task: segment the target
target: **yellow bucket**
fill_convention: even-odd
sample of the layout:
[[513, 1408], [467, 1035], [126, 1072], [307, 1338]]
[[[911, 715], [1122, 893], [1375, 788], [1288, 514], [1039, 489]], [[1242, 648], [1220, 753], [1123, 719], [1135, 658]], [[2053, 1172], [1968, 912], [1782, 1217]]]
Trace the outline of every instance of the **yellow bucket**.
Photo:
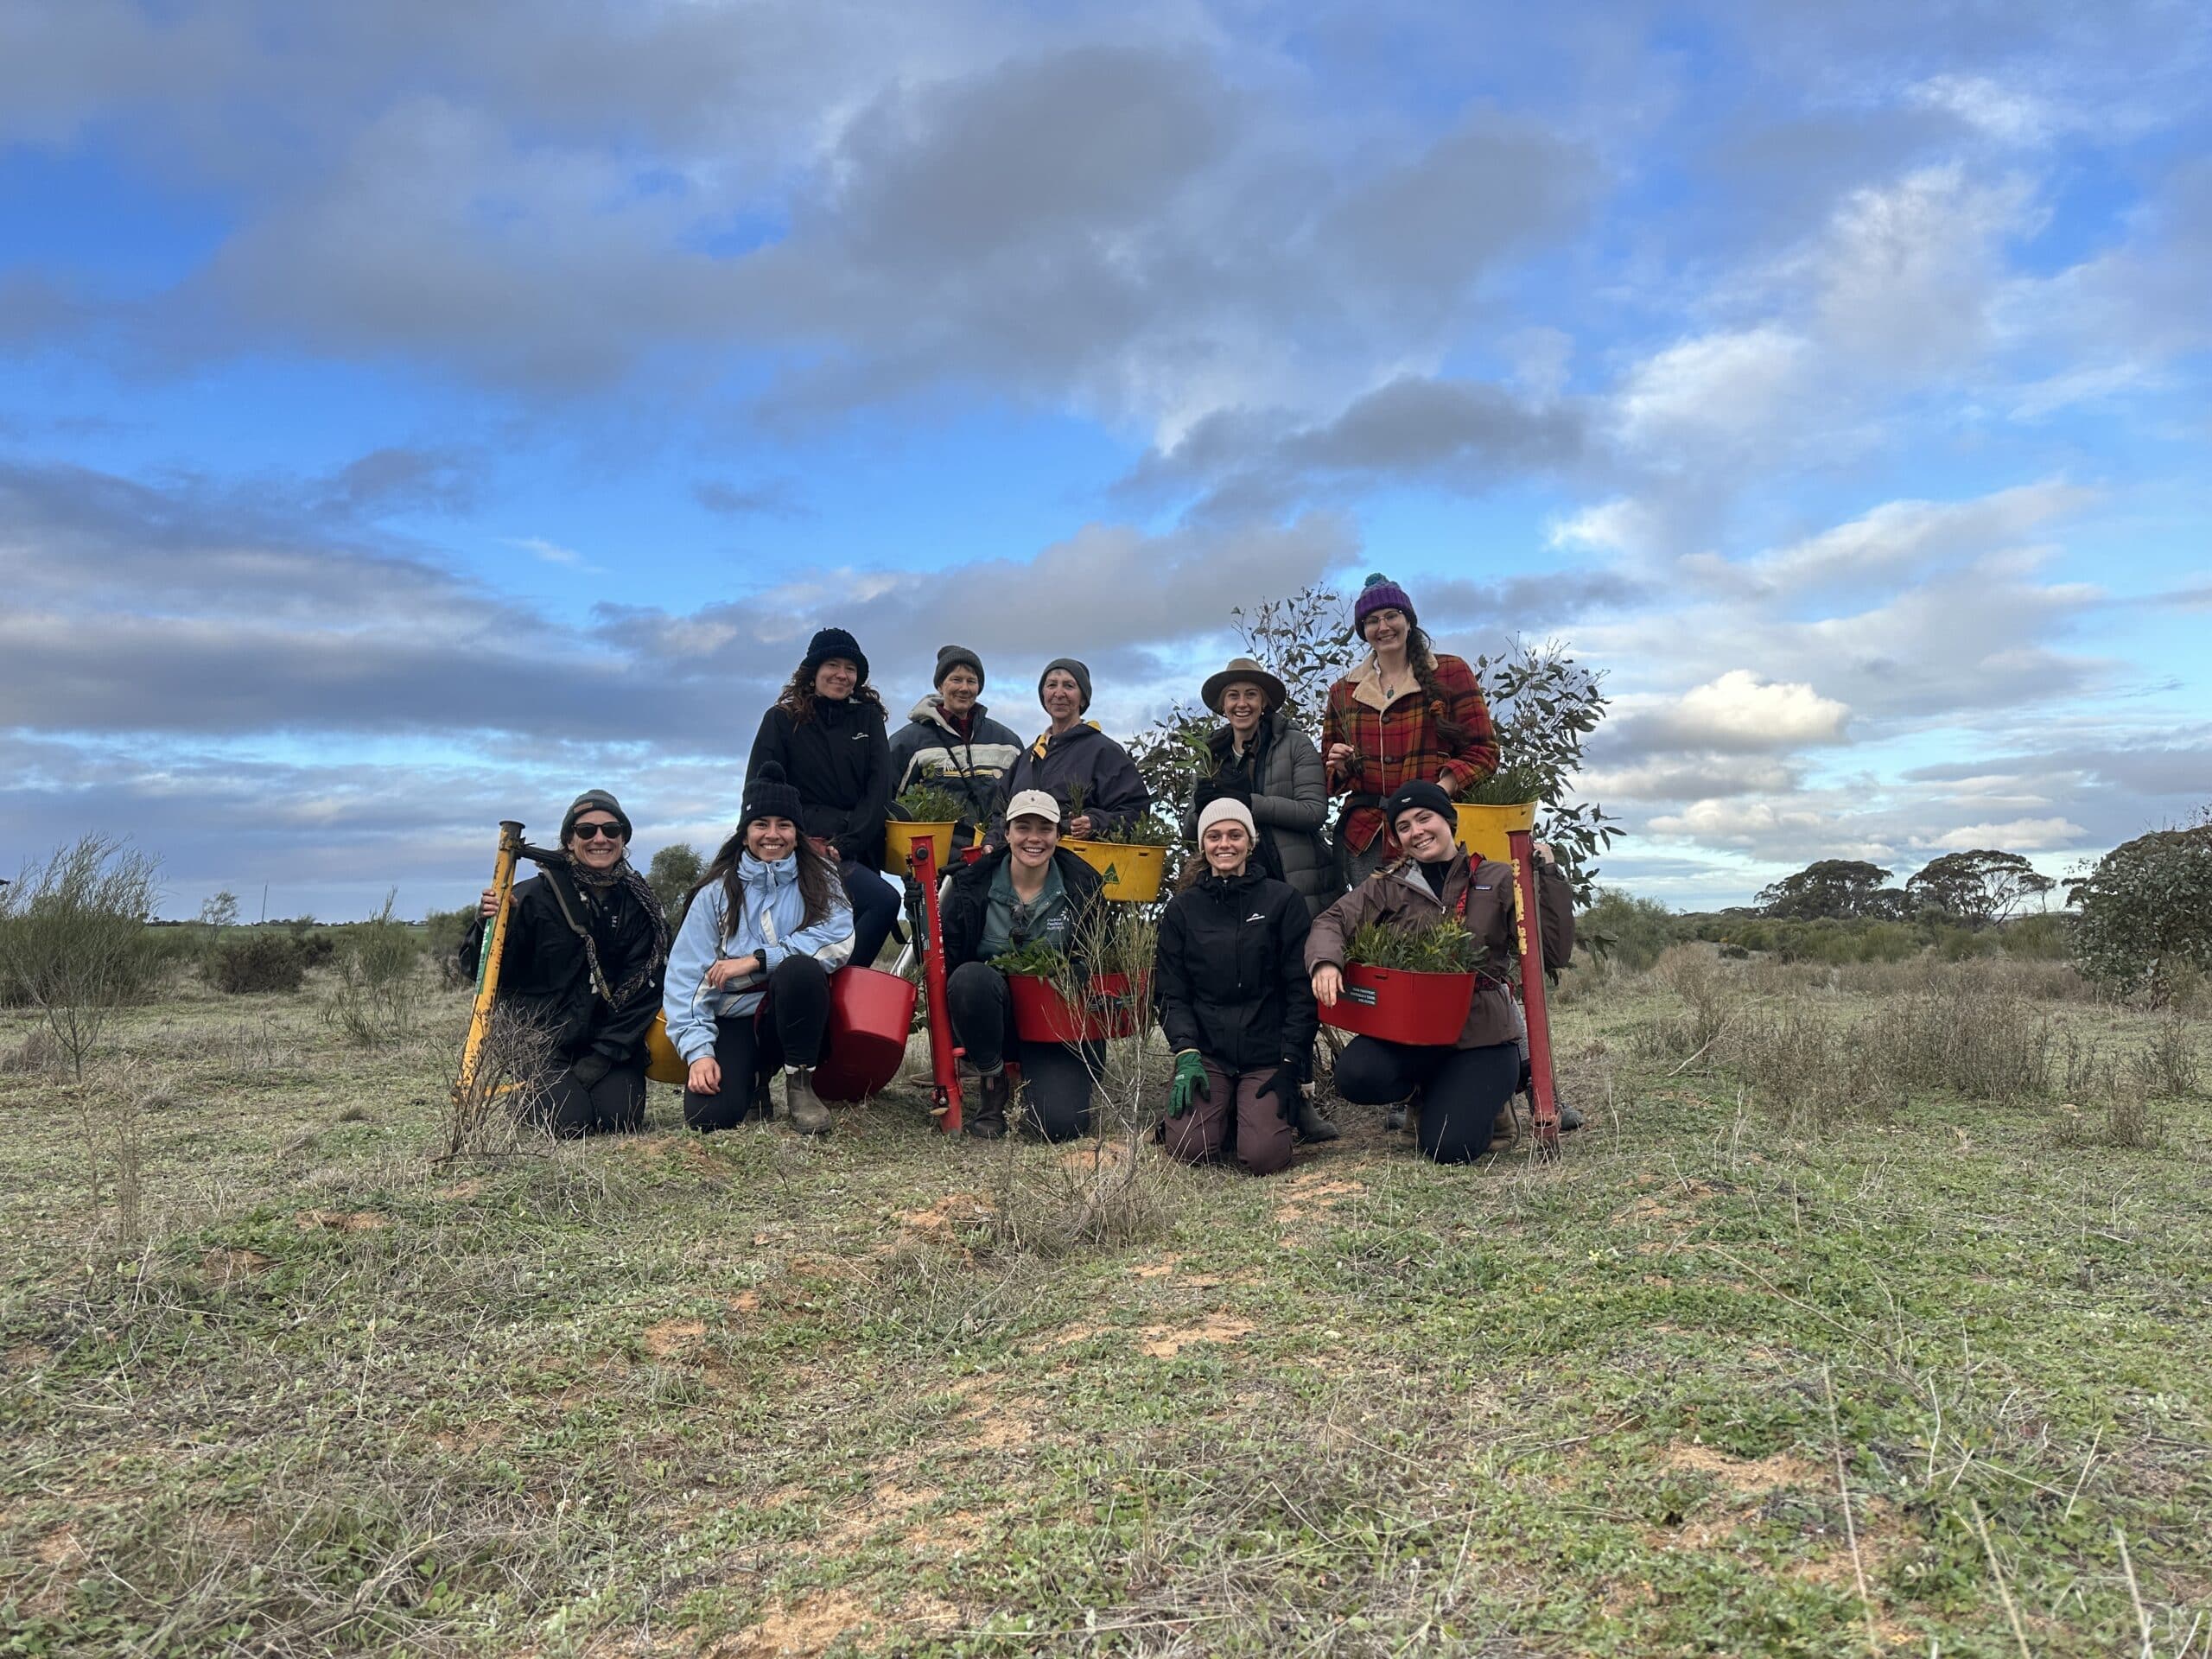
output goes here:
[[913, 844], [925, 839], [931, 842], [937, 868], [941, 874], [951, 861], [953, 837], [957, 826], [956, 822], [920, 822], [888, 819], [886, 825], [885, 853], [887, 868], [895, 875], [906, 874]]
[[645, 1040], [647, 1058], [646, 1076], [650, 1080], [682, 1086], [688, 1079], [688, 1068], [668, 1036], [664, 1014], [657, 1010], [647, 1032]]
[[1146, 902], [1158, 898], [1164, 880], [1166, 848], [1068, 838], [1059, 843], [1100, 873], [1104, 881], [1103, 896], [1109, 900]]
[[1510, 831], [1532, 830], [1538, 804], [1531, 802], [1515, 804], [1455, 804], [1457, 827], [1455, 839], [1474, 859], [1510, 863]]

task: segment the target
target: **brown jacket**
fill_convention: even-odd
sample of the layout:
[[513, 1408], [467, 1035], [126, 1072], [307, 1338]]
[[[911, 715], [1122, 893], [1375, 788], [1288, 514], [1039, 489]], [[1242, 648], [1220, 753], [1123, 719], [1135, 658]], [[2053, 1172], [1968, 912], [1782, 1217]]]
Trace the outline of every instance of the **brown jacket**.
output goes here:
[[[1311, 925], [1305, 955], [1308, 973], [1325, 964], [1344, 968], [1349, 940], [1368, 923], [1408, 930], [1433, 925], [1448, 912], [1459, 914], [1482, 950], [1479, 981], [1465, 1025], [1454, 1047], [1467, 1049], [1513, 1041], [1517, 1033], [1507, 982], [1516, 981], [1511, 865], [1486, 861], [1474, 867], [1463, 851], [1456, 855], [1446, 875], [1440, 903], [1410, 860], [1382, 869], [1325, 910]], [[1570, 961], [1574, 940], [1574, 920], [1568, 884], [1539, 860], [1538, 899], [1545, 967], [1554, 971]]]

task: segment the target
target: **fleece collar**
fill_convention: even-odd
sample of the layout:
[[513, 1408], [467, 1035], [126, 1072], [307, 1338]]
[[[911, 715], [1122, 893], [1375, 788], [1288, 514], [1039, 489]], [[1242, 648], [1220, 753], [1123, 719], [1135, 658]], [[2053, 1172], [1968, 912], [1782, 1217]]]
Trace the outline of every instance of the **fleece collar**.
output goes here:
[[1411, 677], [1410, 664], [1408, 685], [1393, 698], [1384, 697], [1377, 659], [1371, 652], [1351, 677], [1353, 701], [1382, 712], [1410, 696], [1418, 696], [1422, 693], [1418, 681]]

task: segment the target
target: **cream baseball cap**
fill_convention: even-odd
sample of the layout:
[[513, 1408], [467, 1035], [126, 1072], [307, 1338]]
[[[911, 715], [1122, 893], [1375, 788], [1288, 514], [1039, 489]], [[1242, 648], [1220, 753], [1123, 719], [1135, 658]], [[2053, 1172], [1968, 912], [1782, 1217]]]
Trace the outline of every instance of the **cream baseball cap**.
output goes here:
[[1004, 817], [1008, 823], [1020, 817], [1036, 817], [1052, 823], [1057, 827], [1061, 823], [1061, 809], [1055, 797], [1048, 791], [1033, 789], [1019, 792], [1011, 798]]

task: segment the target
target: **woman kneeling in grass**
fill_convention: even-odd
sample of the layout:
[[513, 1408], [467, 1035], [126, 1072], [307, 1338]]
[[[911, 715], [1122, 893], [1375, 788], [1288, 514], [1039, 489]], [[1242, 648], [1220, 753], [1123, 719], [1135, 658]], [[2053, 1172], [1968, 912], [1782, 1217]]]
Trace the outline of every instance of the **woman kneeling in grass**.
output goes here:
[[753, 1111], [757, 1083], [781, 1066], [785, 1113], [795, 1130], [810, 1135], [830, 1133], [830, 1116], [811, 1086], [830, 1011], [830, 975], [845, 965], [854, 948], [854, 912], [835, 863], [802, 842], [800, 797], [772, 760], [748, 779], [741, 822], [695, 887], [671, 958], [664, 1005], [668, 1035], [689, 1066], [684, 1106], [686, 1125], [706, 1132], [735, 1126]]
[[[645, 1042], [669, 949], [668, 926], [659, 900], [626, 857], [632, 827], [614, 796], [594, 789], [577, 798], [563, 818], [560, 837], [566, 861], [545, 863], [538, 874], [513, 885], [496, 999], [502, 1009], [546, 1036], [551, 1066], [537, 1111], [547, 1128], [563, 1138], [640, 1128], [645, 1106]], [[481, 896], [479, 918], [458, 947], [459, 965], [472, 978], [477, 973], [485, 930], [498, 909], [497, 893], [487, 888]]]
[[1059, 805], [1048, 791], [1032, 790], [1015, 794], [1007, 804], [1003, 845], [951, 873], [941, 916], [948, 1014], [973, 1083], [967, 1129], [981, 1138], [1004, 1136], [1012, 1089], [1004, 1069], [1012, 1047], [1027, 1084], [1026, 1103], [1043, 1136], [1054, 1141], [1072, 1139], [1088, 1130], [1098, 1053], [1058, 1043], [1017, 1041], [1006, 963], [1028, 957], [1035, 971], [1063, 986], [1084, 985], [1091, 976], [1087, 954], [1103, 942], [1105, 908], [1100, 874], [1060, 846]]
[[[1509, 977], [1512, 970], [1514, 871], [1509, 864], [1472, 861], [1455, 842], [1452, 806], [1440, 785], [1422, 779], [1402, 786], [1385, 804], [1389, 824], [1407, 855], [1367, 879], [1313, 922], [1306, 950], [1314, 996], [1322, 1007], [1332, 1007], [1344, 991], [1343, 974], [1351, 940], [1369, 925], [1409, 933], [1430, 931], [1451, 919], [1468, 934], [1478, 983], [1466, 1020], [1456, 1040], [1446, 1046], [1413, 1046], [1357, 1035], [1349, 1043], [1336, 1063], [1336, 1091], [1347, 1101], [1387, 1105], [1419, 1096], [1421, 1114], [1418, 1142], [1422, 1154], [1440, 1163], [1469, 1162], [1488, 1150], [1497, 1116], [1518, 1087], [1522, 1062]], [[1538, 859], [1538, 888], [1546, 965], [1564, 966], [1573, 951], [1574, 927], [1569, 887], [1545, 859]]]
[[1304, 959], [1309, 920], [1304, 899], [1293, 887], [1250, 868], [1257, 833], [1250, 809], [1234, 797], [1219, 797], [1201, 809], [1198, 835], [1203, 863], [1160, 917], [1154, 992], [1162, 1029], [1177, 1057], [1171, 1104], [1162, 1138], [1169, 1154], [1192, 1164], [1220, 1157], [1230, 1150], [1252, 1174], [1272, 1174], [1288, 1164], [1303, 1077], [1316, 1035], [1317, 1013]]

